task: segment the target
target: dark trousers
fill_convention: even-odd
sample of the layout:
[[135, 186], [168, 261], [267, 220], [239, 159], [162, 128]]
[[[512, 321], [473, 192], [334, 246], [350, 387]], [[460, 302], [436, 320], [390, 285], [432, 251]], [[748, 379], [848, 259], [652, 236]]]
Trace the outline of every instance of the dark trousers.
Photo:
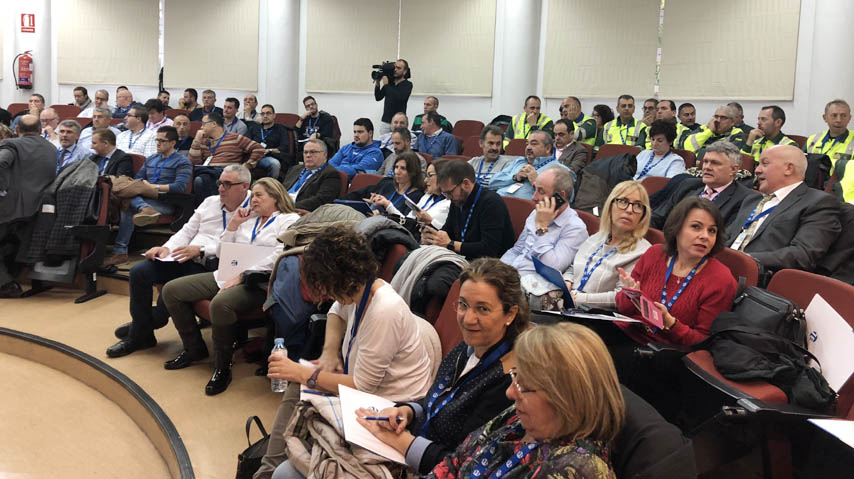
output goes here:
[[169, 314], [163, 302], [162, 296], [158, 297], [157, 305], [152, 309], [153, 293], [153, 287], [158, 284], [164, 284], [179, 277], [205, 272], [205, 267], [194, 261], [188, 261], [184, 263], [172, 262], [163, 262], [155, 260], [145, 260], [131, 267], [129, 279], [130, 299], [130, 312], [132, 319], [130, 334], [133, 339], [141, 340], [152, 335], [154, 329], [155, 317], [160, 320], [156, 323], [162, 323], [168, 320]]
[[215, 183], [219, 178], [224, 168], [216, 166], [196, 166], [193, 171], [194, 176], [193, 185], [193, 191], [195, 206], [197, 207], [208, 197], [218, 193], [218, 188]]

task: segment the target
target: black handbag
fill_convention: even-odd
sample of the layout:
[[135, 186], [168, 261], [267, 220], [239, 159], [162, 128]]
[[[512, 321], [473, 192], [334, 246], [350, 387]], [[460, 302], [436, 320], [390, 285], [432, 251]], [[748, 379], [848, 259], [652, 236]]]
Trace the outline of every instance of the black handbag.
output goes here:
[[[252, 416], [247, 419], [245, 428], [248, 446], [245, 450], [238, 455], [238, 462], [237, 466], [236, 479], [251, 479], [260, 466], [262, 458], [266, 452], [269, 437], [260, 419], [256, 416]], [[254, 420], [262, 434], [262, 439], [252, 444], [249, 435], [251, 426]]]
[[753, 286], [748, 286], [734, 299], [732, 311], [749, 322], [746, 325], [773, 333], [791, 341], [802, 348], [806, 346], [806, 328], [804, 312], [794, 303], [790, 300], [761, 288]]

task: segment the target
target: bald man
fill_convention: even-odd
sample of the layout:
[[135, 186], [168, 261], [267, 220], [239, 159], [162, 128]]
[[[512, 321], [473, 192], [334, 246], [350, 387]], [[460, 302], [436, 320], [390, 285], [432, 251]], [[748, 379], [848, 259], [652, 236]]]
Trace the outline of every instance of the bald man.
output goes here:
[[834, 242], [841, 230], [838, 200], [826, 193], [809, 187], [804, 182], [807, 162], [803, 152], [795, 145], [777, 145], [764, 150], [756, 167], [755, 173], [762, 196], [754, 195], [744, 200], [736, 218], [728, 229], [728, 245], [753, 257], [767, 270], [776, 271], [786, 268], [814, 271], [817, 263]]

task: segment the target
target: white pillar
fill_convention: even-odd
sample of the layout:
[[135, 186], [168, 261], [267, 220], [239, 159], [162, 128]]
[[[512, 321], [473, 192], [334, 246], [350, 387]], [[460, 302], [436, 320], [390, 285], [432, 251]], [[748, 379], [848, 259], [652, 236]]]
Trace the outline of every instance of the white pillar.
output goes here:
[[525, 97], [537, 93], [540, 40], [540, 23], [541, 2], [537, 0], [498, 0], [497, 13], [492, 111], [495, 115], [503, 113], [512, 115], [522, 112]]
[[296, 107], [301, 105], [299, 95], [299, 74], [300, 0], [269, 0], [261, 4], [262, 27], [259, 31], [259, 61], [259, 102], [275, 105], [282, 112], [302, 111]]
[[849, 31], [851, 19], [854, 15], [854, 3], [849, 0], [821, 0], [815, 2], [815, 24], [811, 56], [809, 94], [806, 123], [810, 128], [804, 134], [810, 134], [823, 130], [826, 126], [821, 119], [825, 103], [836, 98], [846, 99], [849, 103], [854, 102], [854, 65], [854, 44], [842, 32]]

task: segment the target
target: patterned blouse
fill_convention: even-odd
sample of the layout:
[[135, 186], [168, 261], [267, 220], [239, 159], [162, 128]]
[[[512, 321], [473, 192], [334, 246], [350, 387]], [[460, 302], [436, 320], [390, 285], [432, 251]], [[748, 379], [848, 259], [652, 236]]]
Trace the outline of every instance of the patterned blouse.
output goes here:
[[[488, 460], [482, 478], [490, 478], [510, 458], [518, 453], [526, 444], [521, 440], [525, 434], [515, 410], [515, 406], [511, 406], [481, 428], [471, 433], [455, 452], [447, 457], [435, 467], [428, 477], [432, 479], [458, 479], [474, 477], [473, 473], [477, 465]], [[582, 439], [571, 441], [557, 439], [542, 444], [525, 457], [514, 467], [501, 477], [509, 479], [541, 478], [546, 479], [612, 479], [616, 477], [610, 466], [609, 451], [602, 442]], [[490, 456], [489, 451], [495, 445], [495, 453]]]

